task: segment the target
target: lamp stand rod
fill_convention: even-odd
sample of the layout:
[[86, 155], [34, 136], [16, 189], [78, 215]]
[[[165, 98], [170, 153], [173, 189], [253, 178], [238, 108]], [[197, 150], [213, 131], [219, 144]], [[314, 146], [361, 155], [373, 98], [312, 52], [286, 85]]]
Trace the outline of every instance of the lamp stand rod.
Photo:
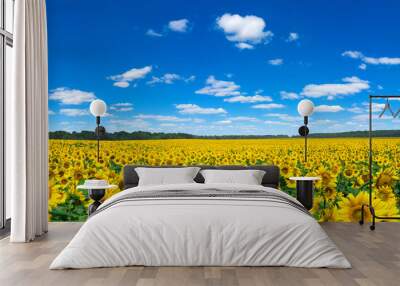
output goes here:
[[306, 163], [307, 161], [307, 133], [305, 136], [305, 154], [304, 152], [305, 158], [304, 157], [305, 161]]
[[[308, 132], [306, 131], [305, 133], [305, 150], [304, 157], [306, 163], [307, 161], [307, 138]], [[308, 120], [308, 116], [305, 116], [304, 119], [304, 124], [306, 127], [306, 129], [307, 131]]]
[[96, 127], [97, 143], [97, 162], [99, 162], [99, 153], [100, 145], [99, 147], [100, 135], [100, 127], [99, 129], [100, 125], [100, 116], [97, 116], [96, 119], [97, 129]]

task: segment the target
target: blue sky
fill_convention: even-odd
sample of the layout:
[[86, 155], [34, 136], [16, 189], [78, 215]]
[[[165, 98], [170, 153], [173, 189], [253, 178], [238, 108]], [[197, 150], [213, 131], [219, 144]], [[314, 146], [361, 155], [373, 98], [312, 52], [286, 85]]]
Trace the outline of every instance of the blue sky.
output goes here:
[[[304, 98], [311, 99], [317, 108], [310, 119], [311, 132], [331, 132], [367, 129], [367, 94], [400, 94], [400, 18], [398, 14], [400, 2], [396, 1], [229, 1], [115, 1], [108, 0], [87, 1], [56, 0], [47, 2], [49, 51], [49, 90], [50, 130], [76, 131], [94, 129], [95, 121], [88, 111], [91, 99], [99, 98], [105, 100], [109, 109], [102, 123], [109, 132], [142, 130], [157, 132], [184, 132], [198, 134], [295, 134], [302, 121], [297, 112], [297, 103]], [[395, 129], [400, 120], [385, 116], [374, 121], [376, 129]], [[374, 108], [376, 115], [384, 102], [377, 101]], [[396, 112], [400, 107], [400, 102], [395, 101], [391, 104]]]

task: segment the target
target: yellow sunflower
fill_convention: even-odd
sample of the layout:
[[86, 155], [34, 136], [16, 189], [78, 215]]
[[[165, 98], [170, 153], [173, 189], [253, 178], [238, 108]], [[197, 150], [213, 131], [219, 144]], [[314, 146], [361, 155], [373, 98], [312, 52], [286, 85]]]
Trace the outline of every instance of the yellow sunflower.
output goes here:
[[[367, 192], [360, 192], [355, 196], [349, 193], [348, 197], [342, 199], [342, 200], [339, 204], [339, 210], [338, 215], [340, 216], [337, 218], [341, 221], [350, 222], [356, 222], [360, 221], [361, 217], [361, 208], [363, 204], [366, 205], [369, 203], [369, 196]], [[371, 214], [368, 208], [364, 206], [364, 219], [367, 221], [371, 219]]]
[[394, 170], [392, 169], [386, 168], [388, 169], [381, 170], [381, 171], [377, 173], [375, 185], [378, 189], [379, 188], [383, 186], [392, 186], [399, 178], [396, 174]]
[[322, 179], [316, 182], [316, 186], [319, 188], [321, 188], [324, 186], [330, 185], [332, 182], [336, 181], [336, 179], [329, 170], [324, 167], [325, 166], [321, 166], [313, 173], [316, 173], [314, 174]]
[[55, 187], [50, 187], [49, 190], [49, 198], [48, 202], [49, 206], [49, 209], [53, 209], [54, 208], [59, 204], [61, 204], [65, 202], [68, 196], [67, 193], [62, 191]]
[[369, 181], [369, 174], [364, 172], [358, 176], [357, 177], [357, 182], [356, 186], [362, 186], [368, 183]]
[[350, 178], [349, 179], [353, 177], [355, 173], [355, 171], [353, 167], [354, 166], [349, 165], [351, 166], [349, 166], [344, 170], [343, 174], [346, 178]]
[[[391, 217], [398, 216], [399, 212], [396, 206], [396, 204], [395, 200], [390, 201], [388, 202], [382, 201], [379, 199], [375, 199], [373, 200], [373, 204], [375, 211], [376, 215], [382, 217]], [[395, 220], [377, 219], [377, 221], [391, 221], [393, 222]]]
[[395, 203], [396, 199], [395, 195], [393, 192], [392, 187], [388, 186], [389, 185], [385, 185], [378, 188], [376, 188], [374, 194], [375, 194], [375, 198], [377, 198], [384, 202], [389, 202], [394, 201]]
[[333, 182], [328, 185], [324, 186], [323, 186], [322, 190], [322, 194], [326, 199], [330, 200], [335, 199], [335, 198], [337, 194], [336, 188], [336, 184], [337, 183]]
[[338, 211], [336, 206], [331, 208], [320, 208], [321, 204], [323, 206], [324, 198], [320, 196], [316, 196], [313, 201], [313, 206], [311, 210], [309, 211], [313, 214], [315, 214], [319, 213], [320, 215], [319, 221], [321, 222], [330, 221], [337, 221]]

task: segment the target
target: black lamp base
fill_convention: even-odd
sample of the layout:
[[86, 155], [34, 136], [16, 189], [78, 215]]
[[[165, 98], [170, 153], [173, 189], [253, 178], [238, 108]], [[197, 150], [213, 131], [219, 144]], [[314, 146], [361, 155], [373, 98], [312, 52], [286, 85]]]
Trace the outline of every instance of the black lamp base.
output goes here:
[[89, 197], [95, 201], [88, 207], [88, 212], [89, 216], [97, 210], [97, 209], [101, 204], [100, 200], [104, 197], [105, 193], [105, 189], [90, 189], [88, 190], [89, 194]]
[[303, 137], [308, 135], [309, 133], [309, 129], [308, 127], [304, 125], [305, 126], [301, 126], [298, 130], [299, 135]]

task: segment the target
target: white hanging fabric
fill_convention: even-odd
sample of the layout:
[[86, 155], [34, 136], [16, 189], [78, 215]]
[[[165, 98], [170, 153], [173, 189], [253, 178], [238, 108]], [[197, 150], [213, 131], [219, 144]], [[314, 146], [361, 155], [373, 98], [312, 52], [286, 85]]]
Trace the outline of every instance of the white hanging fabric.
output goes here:
[[6, 176], [6, 187], [10, 188], [11, 198], [11, 242], [27, 242], [32, 240], [46, 232], [48, 228], [48, 99], [48, 73], [46, 9], [45, 0], [19, 0], [15, 2], [14, 35], [14, 52], [13, 92], [6, 100], [6, 163], [7, 167]]

